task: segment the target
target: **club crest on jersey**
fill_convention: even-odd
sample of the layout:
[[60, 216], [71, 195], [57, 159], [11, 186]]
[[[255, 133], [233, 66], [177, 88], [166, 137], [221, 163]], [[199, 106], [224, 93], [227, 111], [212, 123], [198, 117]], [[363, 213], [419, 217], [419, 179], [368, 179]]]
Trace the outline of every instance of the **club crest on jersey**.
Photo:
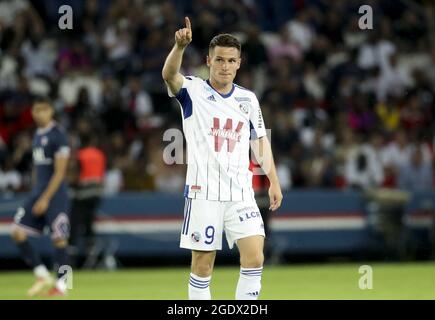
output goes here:
[[215, 95], [212, 95], [207, 98], [207, 99], [211, 101], [216, 102], [216, 100], [214, 96]]
[[48, 138], [47, 136], [43, 136], [41, 139], [41, 144], [42, 146], [46, 146], [48, 143]]
[[248, 114], [250, 109], [250, 104], [247, 102], [242, 102], [239, 106], [240, 109], [243, 113]]

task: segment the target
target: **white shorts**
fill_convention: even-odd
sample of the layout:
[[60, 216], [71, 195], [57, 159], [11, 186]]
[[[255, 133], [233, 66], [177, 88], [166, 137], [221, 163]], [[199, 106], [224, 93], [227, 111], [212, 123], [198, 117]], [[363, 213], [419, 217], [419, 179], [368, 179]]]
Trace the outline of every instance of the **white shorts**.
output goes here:
[[224, 230], [225, 232], [227, 241], [230, 249], [232, 249], [235, 242], [239, 239], [255, 235], [260, 235], [265, 237], [264, 226], [260, 212], [254, 199], [234, 202], [229, 201], [223, 202], [208, 200], [185, 198], [184, 219], [181, 232], [180, 247], [193, 250], [206, 251], [222, 250], [222, 235]]

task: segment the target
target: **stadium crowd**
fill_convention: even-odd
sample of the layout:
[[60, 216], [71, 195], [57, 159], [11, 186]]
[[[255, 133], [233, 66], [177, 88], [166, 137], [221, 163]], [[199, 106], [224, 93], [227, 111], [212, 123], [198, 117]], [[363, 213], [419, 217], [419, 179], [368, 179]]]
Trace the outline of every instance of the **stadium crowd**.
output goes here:
[[[81, 137], [92, 135], [107, 156], [108, 166], [105, 178], [105, 194], [113, 194], [123, 190], [154, 190], [177, 193], [183, 189], [185, 166], [164, 164], [161, 154], [169, 142], [163, 140], [163, 133], [170, 128], [182, 128], [178, 103], [168, 97], [161, 75], [162, 64], [174, 42], [174, 32], [182, 26], [184, 16], [188, 15], [192, 21], [193, 41], [187, 50], [182, 67], [183, 74], [207, 77], [205, 62], [209, 41], [215, 34], [228, 32], [237, 35], [242, 40], [242, 65], [235, 82], [253, 90], [259, 98], [266, 124], [271, 130], [272, 144], [283, 189], [296, 188], [364, 188], [380, 186], [415, 190], [434, 188], [435, 104], [435, 3], [427, 1], [340, 0], [336, 1], [318, 0], [195, 0], [189, 1], [79, 0], [69, 1], [74, 13], [73, 30], [60, 30], [58, 25], [60, 1], [7, 0], [0, 2], [0, 191], [24, 191], [29, 189], [31, 173], [31, 141], [34, 128], [30, 110], [33, 95], [48, 95], [56, 106], [58, 120], [68, 131], [73, 152], [80, 146]], [[373, 30], [360, 30], [358, 8], [364, 4], [373, 8]]]

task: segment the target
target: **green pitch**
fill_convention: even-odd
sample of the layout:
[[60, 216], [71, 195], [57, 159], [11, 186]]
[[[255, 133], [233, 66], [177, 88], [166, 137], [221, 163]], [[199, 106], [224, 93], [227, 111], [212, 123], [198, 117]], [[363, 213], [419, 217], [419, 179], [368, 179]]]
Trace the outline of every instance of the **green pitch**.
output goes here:
[[[373, 288], [364, 290], [359, 289], [359, 280], [362, 275], [358, 271], [361, 264], [337, 264], [278, 266], [266, 266], [263, 275], [261, 299], [412, 299], [435, 299], [435, 263], [423, 263], [381, 264], [377, 263], [369, 264], [372, 268]], [[96, 271], [74, 271], [73, 276], [73, 289], [69, 291], [68, 299], [172, 299], [181, 300], [187, 298], [187, 287], [189, 272], [187, 268], [166, 268], [126, 269], [112, 272]], [[33, 281], [33, 275], [29, 272], [0, 272], [0, 299], [26, 299], [25, 293]], [[212, 280], [211, 290], [213, 299], [233, 299], [239, 271], [237, 267], [217, 267]]]

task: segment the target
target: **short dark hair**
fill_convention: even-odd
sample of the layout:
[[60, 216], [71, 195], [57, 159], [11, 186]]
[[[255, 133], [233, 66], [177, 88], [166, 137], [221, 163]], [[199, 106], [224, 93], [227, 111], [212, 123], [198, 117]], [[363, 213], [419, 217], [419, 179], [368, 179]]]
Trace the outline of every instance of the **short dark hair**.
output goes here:
[[232, 47], [236, 48], [240, 53], [241, 51], [241, 44], [239, 40], [234, 36], [230, 34], [220, 34], [213, 37], [213, 38], [210, 42], [209, 46], [209, 50], [213, 50], [216, 46], [225, 47]]
[[46, 104], [52, 107], [53, 109], [53, 106], [52, 102], [50, 98], [46, 96], [35, 96], [33, 100], [33, 104], [39, 103], [44, 104]]

